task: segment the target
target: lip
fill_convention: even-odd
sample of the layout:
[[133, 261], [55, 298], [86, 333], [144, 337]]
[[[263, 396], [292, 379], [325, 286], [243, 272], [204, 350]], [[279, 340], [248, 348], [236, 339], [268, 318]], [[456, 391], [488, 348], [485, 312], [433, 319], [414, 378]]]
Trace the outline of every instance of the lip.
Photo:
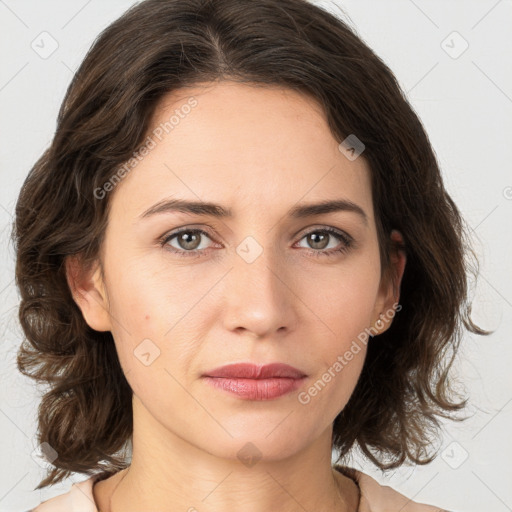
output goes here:
[[271, 400], [287, 394], [301, 386], [307, 375], [298, 369], [283, 363], [274, 363], [261, 366], [250, 363], [238, 363], [223, 366], [208, 372], [202, 376], [205, 382], [218, 389], [248, 400]]
[[235, 363], [219, 367], [204, 374], [204, 376], [209, 377], [234, 378], [253, 379], [286, 378], [299, 379], [308, 375], [298, 369], [283, 363], [274, 363], [263, 365], [259, 365], [251, 363]]

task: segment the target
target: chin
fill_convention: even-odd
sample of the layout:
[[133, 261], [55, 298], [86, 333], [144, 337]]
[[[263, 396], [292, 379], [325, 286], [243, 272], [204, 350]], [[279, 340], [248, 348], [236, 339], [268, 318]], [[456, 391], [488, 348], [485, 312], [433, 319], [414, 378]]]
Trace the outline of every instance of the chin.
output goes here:
[[259, 462], [277, 462], [292, 456], [301, 450], [304, 444], [299, 442], [291, 436], [284, 429], [280, 436], [276, 432], [270, 433], [272, 429], [268, 431], [262, 432], [256, 432], [252, 435], [246, 430], [243, 434], [237, 435], [237, 433], [230, 431], [233, 437], [228, 439], [228, 435], [223, 435], [218, 439], [214, 439], [210, 437], [210, 444], [203, 448], [216, 457], [239, 461], [249, 469]]

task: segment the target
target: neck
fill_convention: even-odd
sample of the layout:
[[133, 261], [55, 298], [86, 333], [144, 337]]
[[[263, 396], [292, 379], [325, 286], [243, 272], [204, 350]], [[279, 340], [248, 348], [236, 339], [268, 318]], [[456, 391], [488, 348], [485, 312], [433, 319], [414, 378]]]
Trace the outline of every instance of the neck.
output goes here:
[[199, 512], [206, 509], [212, 512], [235, 512], [241, 509], [247, 512], [266, 512], [270, 510], [279, 510], [283, 512], [303, 512], [308, 509], [320, 512], [356, 512], [358, 502], [358, 488], [354, 482], [331, 467], [331, 446], [332, 428], [324, 432], [308, 446], [286, 457], [268, 458], [254, 445], [243, 443], [241, 452], [239, 445], [230, 457], [218, 457], [153, 423], [153, 418], [139, 416], [140, 422], [134, 422], [132, 459], [130, 467], [94, 487], [100, 512], [131, 512], [146, 510]]

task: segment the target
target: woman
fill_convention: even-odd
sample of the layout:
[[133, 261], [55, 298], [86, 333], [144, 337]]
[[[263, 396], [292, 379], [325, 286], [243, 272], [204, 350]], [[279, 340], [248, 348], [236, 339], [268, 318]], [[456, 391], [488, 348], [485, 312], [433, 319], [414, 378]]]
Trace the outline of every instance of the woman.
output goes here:
[[[63, 102], [54, 139], [23, 184], [16, 210], [17, 283], [21, 292], [20, 320], [27, 339], [17, 356], [20, 372], [50, 386], [39, 408], [38, 442], [53, 467], [37, 489], [59, 482], [76, 471], [90, 478], [34, 508], [36, 512], [75, 510], [110, 512], [195, 510], [431, 512], [443, 510], [435, 505], [418, 503], [349, 466], [348, 457], [356, 446], [380, 469], [396, 468], [407, 462], [425, 464], [433, 460], [429, 435], [440, 427], [437, 419], [463, 408], [467, 400], [454, 401], [447, 376], [463, 330], [487, 334], [471, 321], [467, 293], [466, 230], [458, 209], [446, 191], [428, 137], [389, 69], [341, 20], [304, 0], [147, 0], [131, 8], [100, 35], [78, 71]], [[338, 464], [331, 465], [331, 450], [338, 451]]]

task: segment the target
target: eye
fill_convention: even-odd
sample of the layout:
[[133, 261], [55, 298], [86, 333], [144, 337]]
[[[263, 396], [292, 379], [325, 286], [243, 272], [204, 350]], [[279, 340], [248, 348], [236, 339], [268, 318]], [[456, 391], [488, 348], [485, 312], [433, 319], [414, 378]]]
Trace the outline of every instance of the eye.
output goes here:
[[[309, 252], [316, 257], [326, 256], [326, 257], [338, 255], [349, 250], [353, 245], [353, 238], [339, 230], [329, 227], [309, 231], [300, 240], [305, 239], [312, 249]], [[159, 241], [160, 245], [170, 251], [180, 256], [187, 257], [198, 257], [208, 249], [201, 243], [205, 238], [212, 239], [208, 232], [201, 229], [186, 227], [172, 233], [164, 235]], [[338, 246], [325, 250], [333, 239], [338, 240]]]
[[[206, 231], [199, 229], [185, 228], [165, 236], [160, 241], [162, 246], [171, 246], [171, 251], [185, 257], [190, 256], [197, 256], [197, 253], [205, 250], [205, 248], [201, 246], [201, 239], [204, 237], [210, 238], [208, 233]], [[171, 244], [171, 241], [175, 242], [178, 246]]]
[[[353, 239], [349, 236], [342, 232], [330, 227], [326, 227], [321, 229], [316, 229], [305, 234], [301, 240], [306, 239], [307, 243], [313, 248], [312, 252], [314, 256], [334, 256], [347, 251], [353, 246]], [[342, 243], [329, 250], [325, 250], [329, 243], [334, 238]]]

